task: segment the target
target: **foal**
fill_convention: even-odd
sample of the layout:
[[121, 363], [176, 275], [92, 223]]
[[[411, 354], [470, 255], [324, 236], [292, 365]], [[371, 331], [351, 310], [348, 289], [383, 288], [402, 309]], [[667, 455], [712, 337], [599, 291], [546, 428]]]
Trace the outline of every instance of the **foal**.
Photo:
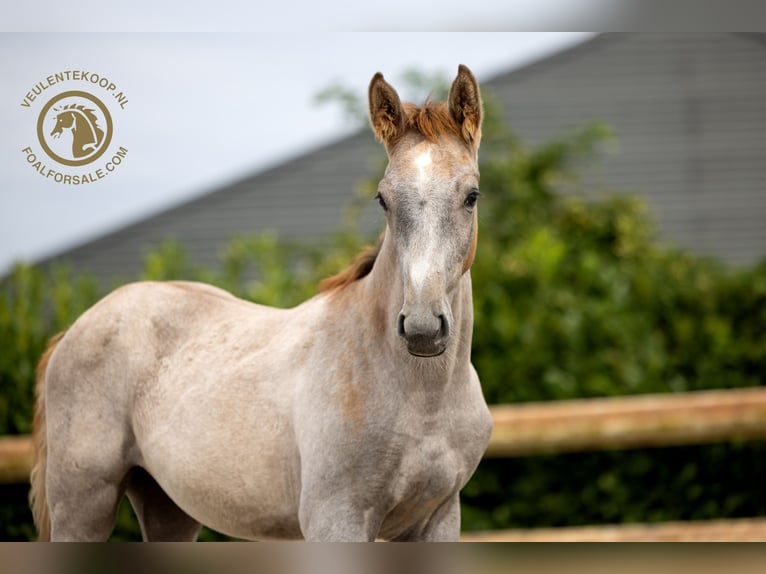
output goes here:
[[478, 465], [491, 433], [491, 420], [470, 355], [473, 320], [470, 271], [477, 242], [478, 152], [482, 111], [478, 84], [468, 68], [460, 66], [446, 103], [402, 104], [396, 92], [378, 72], [369, 87], [370, 120], [376, 137], [383, 143], [390, 159], [377, 196], [387, 221], [380, 246], [357, 259], [348, 270], [324, 282], [318, 295], [293, 309], [276, 309], [249, 303], [211, 286], [190, 282], [136, 283], [118, 289], [88, 310], [62, 335], [52, 342], [39, 364], [35, 421], [36, 463], [32, 476], [33, 511], [42, 540], [105, 540], [110, 535], [120, 499], [126, 493], [135, 509], [145, 540], [194, 540], [202, 523], [234, 537], [324, 540], [457, 540], [460, 528], [459, 493]]

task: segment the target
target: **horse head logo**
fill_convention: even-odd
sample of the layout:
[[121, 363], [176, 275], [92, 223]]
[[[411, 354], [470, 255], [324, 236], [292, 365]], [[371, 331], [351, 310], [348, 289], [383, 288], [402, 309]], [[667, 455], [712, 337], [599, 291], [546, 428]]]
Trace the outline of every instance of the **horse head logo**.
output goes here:
[[87, 108], [83, 105], [72, 104], [64, 106], [60, 109], [53, 109], [57, 112], [55, 126], [50, 135], [55, 138], [60, 137], [64, 130], [71, 130], [72, 136], [72, 155], [76, 158], [83, 158], [95, 152], [99, 147], [104, 137], [104, 131], [97, 125], [98, 121], [93, 109]]
[[103, 102], [91, 94], [83, 91], [68, 91], [53, 97], [42, 109], [38, 117], [37, 132], [40, 143], [46, 153], [60, 164], [74, 167], [88, 164], [98, 159], [106, 150], [111, 142], [113, 127], [111, 115]]

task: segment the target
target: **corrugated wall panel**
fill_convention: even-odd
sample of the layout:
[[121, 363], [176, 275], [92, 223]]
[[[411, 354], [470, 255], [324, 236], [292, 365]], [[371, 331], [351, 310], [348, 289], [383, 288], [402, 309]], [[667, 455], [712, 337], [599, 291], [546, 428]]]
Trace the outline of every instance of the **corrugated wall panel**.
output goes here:
[[617, 142], [604, 157], [602, 164], [586, 170], [584, 188], [597, 195], [605, 188], [644, 195], [660, 223], [661, 236], [704, 254], [721, 257], [733, 263], [752, 263], [766, 255], [766, 67], [766, 43], [756, 37], [732, 34], [701, 35], [618, 34], [601, 36], [594, 41], [521, 72], [500, 78], [493, 84], [511, 124], [524, 140], [535, 145], [597, 120], [611, 125]]

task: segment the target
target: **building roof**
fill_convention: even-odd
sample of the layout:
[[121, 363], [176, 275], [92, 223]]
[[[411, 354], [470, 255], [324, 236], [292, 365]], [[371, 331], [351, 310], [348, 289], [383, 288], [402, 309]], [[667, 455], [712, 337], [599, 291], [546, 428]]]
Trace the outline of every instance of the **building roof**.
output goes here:
[[[146, 254], [164, 241], [171, 239], [183, 244], [192, 263], [205, 266], [217, 266], [220, 249], [234, 236], [247, 236], [263, 232], [271, 232], [290, 239], [308, 239], [322, 237], [338, 229], [343, 219], [344, 209], [354, 197], [355, 189], [375, 171], [375, 164], [383, 161], [386, 154], [370, 133], [366, 130], [271, 168], [267, 169], [129, 225], [49, 259], [44, 263], [66, 261], [75, 269], [90, 272], [106, 286], [116, 279], [136, 279], [143, 269]], [[365, 213], [366, 229], [374, 225], [372, 214]]]
[[[596, 168], [588, 170], [585, 177], [597, 188], [644, 195], [658, 218], [661, 236], [704, 255], [712, 255], [737, 264], [752, 263], [766, 255], [766, 51], [763, 35], [735, 34], [604, 34], [516, 71], [506, 72], [484, 82], [500, 100], [513, 130], [529, 145], [536, 145], [598, 120], [611, 127], [619, 144]], [[386, 155], [367, 129], [157, 214], [47, 260], [67, 260], [76, 270], [87, 270], [104, 282], [139, 275], [145, 252], [168, 237], [184, 243], [194, 263], [215, 265], [218, 252], [231, 236], [271, 230], [287, 238], [317, 238], [338, 228], [345, 208], [360, 183], [378, 173]], [[375, 210], [363, 212], [362, 229], [371, 231], [383, 223]]]

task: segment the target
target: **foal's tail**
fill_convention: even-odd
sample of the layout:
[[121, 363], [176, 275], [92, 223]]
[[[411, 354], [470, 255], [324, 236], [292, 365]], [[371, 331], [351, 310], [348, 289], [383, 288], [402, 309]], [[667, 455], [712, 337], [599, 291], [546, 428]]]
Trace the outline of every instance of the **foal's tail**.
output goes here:
[[29, 500], [40, 541], [49, 541], [51, 535], [49, 510], [46, 497], [45, 484], [46, 480], [47, 450], [45, 400], [45, 382], [47, 366], [52, 354], [65, 332], [61, 332], [54, 336], [50, 341], [37, 366], [37, 371], [33, 425], [34, 464], [30, 475], [31, 489], [29, 495]]

